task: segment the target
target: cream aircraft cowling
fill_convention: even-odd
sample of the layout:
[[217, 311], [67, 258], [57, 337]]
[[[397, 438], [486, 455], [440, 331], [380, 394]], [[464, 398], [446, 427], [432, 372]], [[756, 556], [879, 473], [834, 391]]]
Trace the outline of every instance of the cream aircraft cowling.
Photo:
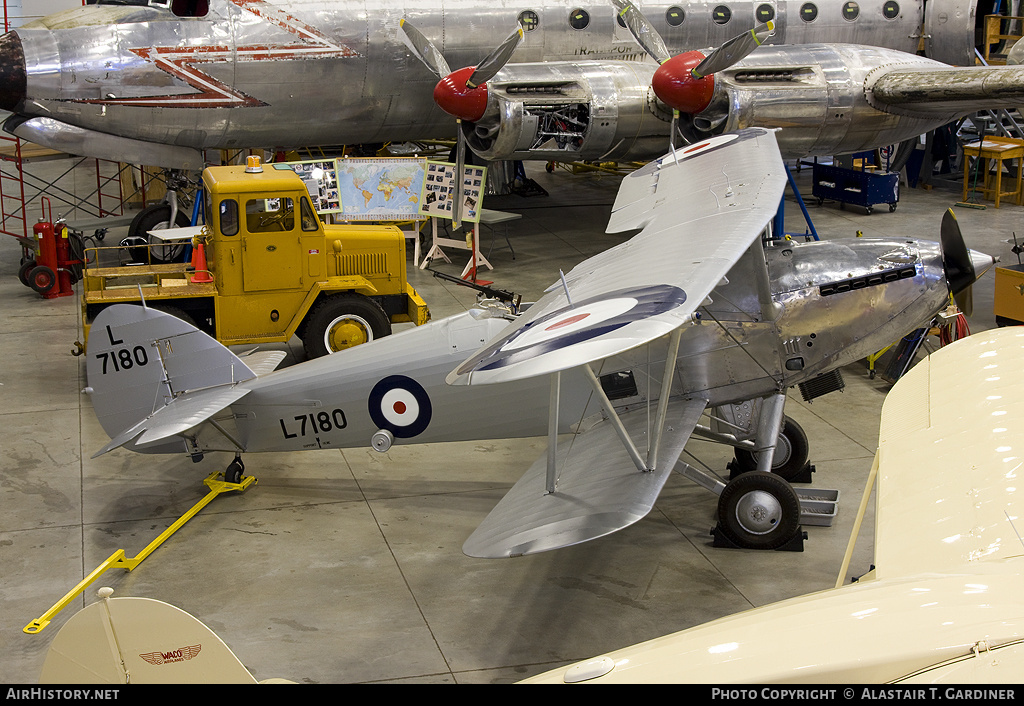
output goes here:
[[571, 268], [528, 310], [496, 302], [322, 358], [274, 371], [281, 355], [259, 352], [236, 355], [191, 325], [148, 307], [117, 305], [98, 312], [89, 334], [87, 372], [93, 407], [111, 440], [97, 455], [122, 447], [143, 453], [185, 453], [198, 460], [210, 451], [236, 454], [224, 475], [235, 483], [241, 477], [243, 452], [371, 447], [385, 453], [393, 443], [420, 443], [548, 435], [548, 449], [484, 520], [462, 549], [475, 557], [510, 557], [590, 541], [637, 522], [648, 514], [691, 435], [732, 446], [747, 470], [728, 483], [682, 463], [684, 474], [719, 495], [719, 531], [733, 545], [764, 549], [780, 548], [801, 536], [799, 500], [788, 481], [808, 465], [807, 436], [784, 414], [787, 390], [796, 385], [820, 394], [843, 387], [837, 370], [932, 322], [953, 295], [963, 295], [993, 259], [967, 249], [950, 210], [941, 221], [941, 242], [858, 238], [802, 243], [773, 237], [772, 229], [787, 178], [773, 131], [753, 128], [676, 150], [623, 179], [607, 230], [639, 232], [620, 244]]
[[[875, 569], [855, 583], [750, 610], [528, 679], [527, 683], [613, 683], [692, 682], [725, 684], [794, 682], [817, 683], [979, 684], [1018, 683], [1024, 670], [1024, 542], [1024, 490], [1020, 483], [1024, 460], [1020, 430], [1024, 412], [1024, 387], [1019, 372], [1024, 364], [1024, 328], [1012, 327], [980, 332], [938, 350], [906, 373], [888, 394], [883, 405], [878, 448], [867, 491], [877, 476]], [[818, 634], [835, 636], [827, 641], [807, 639], [808, 624]]]

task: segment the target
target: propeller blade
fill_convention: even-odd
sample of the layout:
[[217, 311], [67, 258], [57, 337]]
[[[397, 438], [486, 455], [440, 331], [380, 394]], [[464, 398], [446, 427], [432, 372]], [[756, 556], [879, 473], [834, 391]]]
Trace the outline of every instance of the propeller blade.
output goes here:
[[701, 78], [727, 69], [747, 56], [774, 32], [774, 23], [770, 21], [764, 25], [761, 25], [731, 39], [710, 53], [692, 72], [695, 78]]
[[465, 160], [465, 140], [462, 128], [461, 121], [458, 121], [457, 128], [456, 162], [455, 181], [455, 191], [453, 195], [454, 201], [452, 211], [453, 229], [457, 230], [461, 227], [462, 217], [462, 203], [464, 198], [463, 175]]
[[437, 76], [441, 79], [451, 73], [449, 66], [440, 52], [432, 42], [428, 39], [411, 23], [402, 17], [400, 24], [402, 31], [398, 36], [410, 50], [417, 57]]
[[659, 33], [654, 28], [646, 17], [639, 9], [627, 0], [612, 0], [612, 4], [639, 46], [658, 63], [662, 64], [669, 59], [671, 55]]
[[977, 275], [973, 260], [969, 251], [965, 244], [955, 215], [950, 207], [943, 216], [940, 231], [940, 244], [943, 266], [949, 290], [955, 297], [970, 287], [976, 279]]
[[516, 29], [489, 55], [479, 63], [467, 82], [467, 87], [475, 88], [489, 80], [502, 69], [522, 40], [524, 35], [523, 25], [517, 23]]

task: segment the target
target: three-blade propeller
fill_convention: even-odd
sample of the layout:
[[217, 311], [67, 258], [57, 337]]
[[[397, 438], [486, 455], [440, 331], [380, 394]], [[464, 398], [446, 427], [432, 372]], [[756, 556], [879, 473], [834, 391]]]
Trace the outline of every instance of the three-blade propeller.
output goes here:
[[673, 109], [672, 133], [674, 142], [676, 120], [679, 113], [694, 115], [708, 108], [714, 93], [714, 75], [736, 64], [758, 47], [774, 30], [774, 24], [770, 22], [732, 38], [706, 55], [699, 51], [688, 51], [672, 56], [661, 37], [640, 10], [628, 0], [612, 0], [617, 12], [636, 41], [659, 65], [652, 78], [652, 88], [660, 100]]
[[462, 193], [462, 176], [465, 159], [465, 140], [460, 122], [477, 122], [482, 118], [487, 108], [488, 96], [486, 82], [495, 76], [507, 63], [524, 36], [523, 27], [517, 23], [516, 29], [476, 66], [465, 67], [452, 71], [441, 53], [432, 42], [407, 20], [402, 19], [400, 37], [413, 54], [419, 58], [429, 70], [439, 78], [433, 93], [434, 99], [438, 106], [458, 120], [456, 154], [456, 191], [453, 209], [453, 226], [458, 227], [461, 221]]

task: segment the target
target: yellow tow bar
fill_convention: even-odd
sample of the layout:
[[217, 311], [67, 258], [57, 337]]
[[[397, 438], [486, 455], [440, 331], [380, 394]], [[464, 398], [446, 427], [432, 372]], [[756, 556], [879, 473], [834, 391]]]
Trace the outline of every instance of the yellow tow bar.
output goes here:
[[130, 558], [125, 556], [125, 551], [120, 548], [87, 576], [44, 614], [24, 627], [23, 632], [30, 634], [38, 634], [50, 623], [52, 618], [72, 601], [103, 573], [110, 568], [122, 568], [130, 572], [136, 567], [165, 541], [221, 493], [232, 491], [243, 491], [256, 482], [256, 478], [252, 476], [243, 477], [240, 483], [232, 483], [216, 479], [222, 474], [216, 471], [202, 482], [211, 489], [208, 494], [155, 539], [138, 555]]

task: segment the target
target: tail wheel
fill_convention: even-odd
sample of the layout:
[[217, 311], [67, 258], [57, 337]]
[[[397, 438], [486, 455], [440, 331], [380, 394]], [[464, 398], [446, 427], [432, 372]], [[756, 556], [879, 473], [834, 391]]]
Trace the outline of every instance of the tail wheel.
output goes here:
[[[787, 416], [784, 421], [782, 430], [776, 442], [775, 452], [773, 457], [772, 472], [788, 481], [790, 481], [800, 473], [808, 461], [809, 455], [809, 442], [805, 432], [797, 422]], [[743, 449], [736, 449], [735, 458], [742, 472], [753, 471], [757, 469], [757, 454]]]
[[391, 324], [387, 315], [376, 302], [358, 294], [343, 294], [329, 297], [319, 302], [310, 314], [303, 332], [303, 342], [307, 358], [310, 359], [333, 353], [381, 338], [391, 334]]
[[727, 484], [719, 497], [718, 514], [719, 530], [737, 546], [753, 549], [776, 549], [790, 540], [799, 530], [800, 503], [795, 491], [789, 483], [775, 474], [755, 471], [738, 476]]

